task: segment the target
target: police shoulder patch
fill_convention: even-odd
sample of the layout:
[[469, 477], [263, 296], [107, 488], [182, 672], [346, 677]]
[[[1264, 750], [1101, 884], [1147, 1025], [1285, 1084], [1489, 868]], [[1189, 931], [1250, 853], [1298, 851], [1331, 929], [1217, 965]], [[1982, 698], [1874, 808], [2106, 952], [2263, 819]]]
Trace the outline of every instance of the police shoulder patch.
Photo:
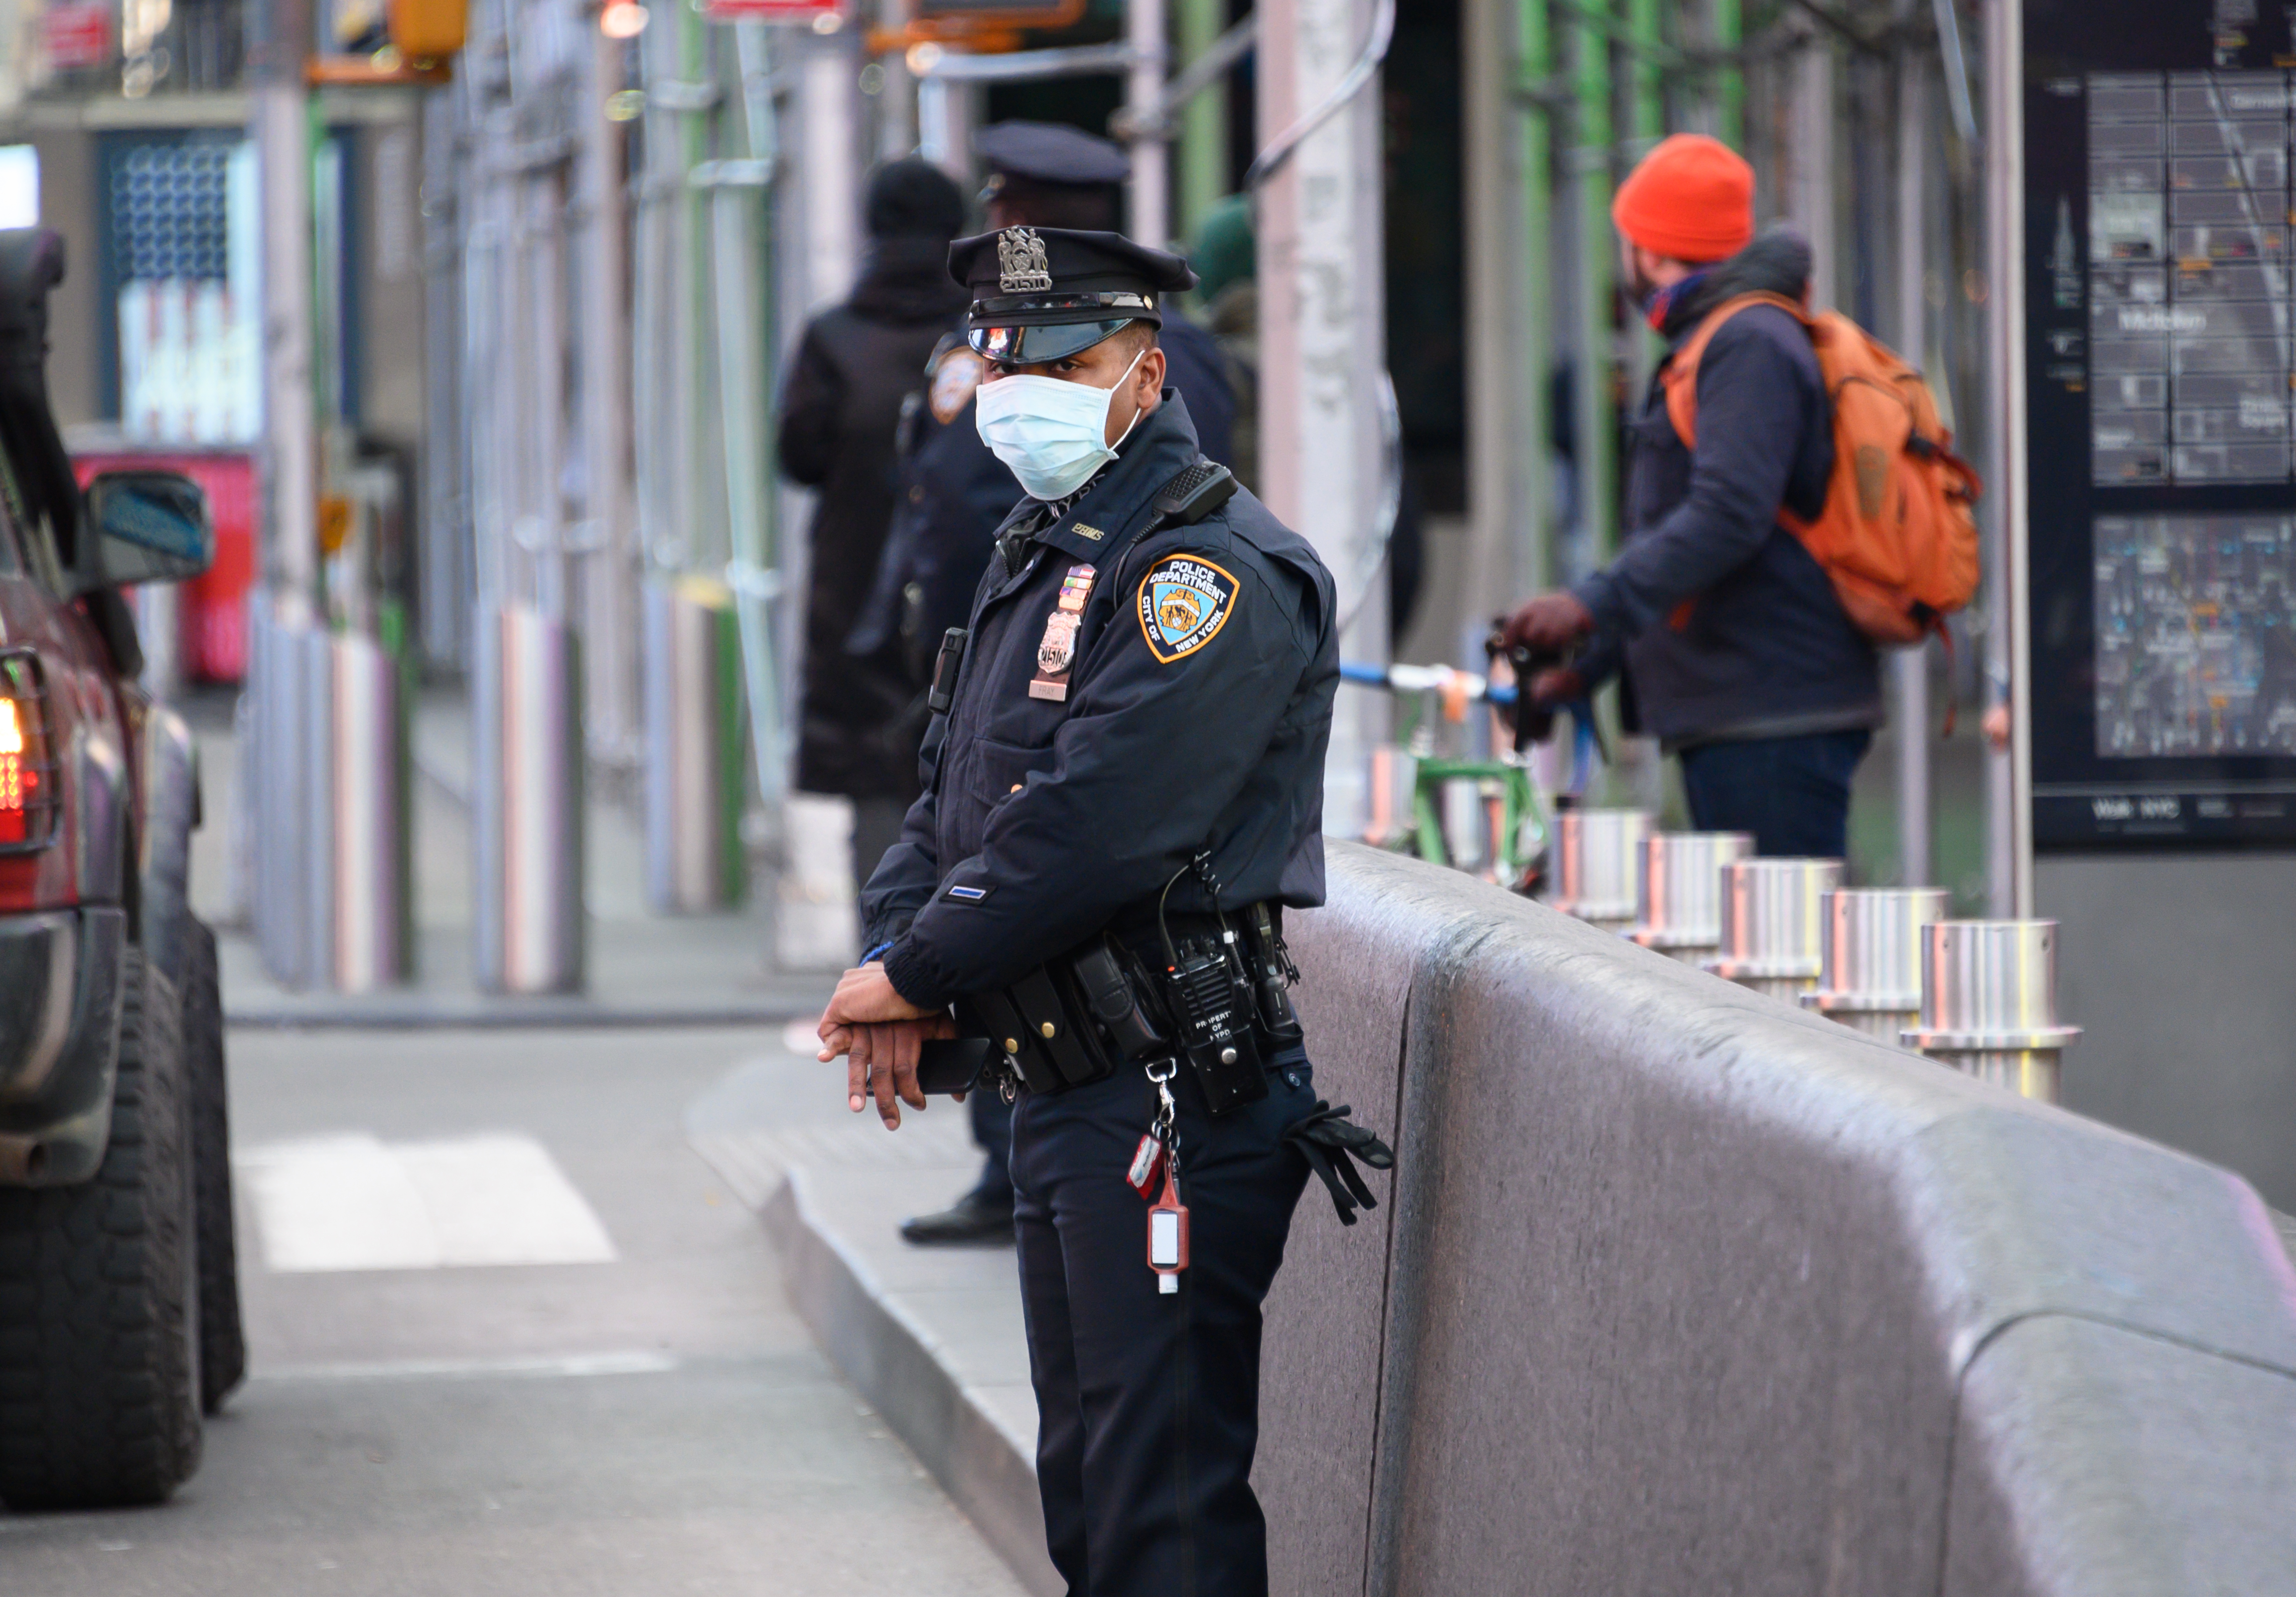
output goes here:
[[1142, 578], [1137, 595], [1139, 622], [1152, 652], [1160, 663], [1172, 664], [1201, 649], [1216, 636], [1235, 609], [1238, 585], [1233, 575], [1217, 564], [1194, 555], [1177, 554], [1159, 559]]

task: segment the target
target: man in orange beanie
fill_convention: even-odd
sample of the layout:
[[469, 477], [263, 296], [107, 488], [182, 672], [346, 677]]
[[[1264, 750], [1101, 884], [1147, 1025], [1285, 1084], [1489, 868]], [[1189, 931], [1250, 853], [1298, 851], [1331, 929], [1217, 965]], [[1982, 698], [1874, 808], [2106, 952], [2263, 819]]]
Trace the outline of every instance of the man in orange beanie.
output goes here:
[[[1680, 438], [1667, 412], [1661, 364], [1638, 414], [1629, 420], [1621, 550], [1614, 561], [1569, 588], [1529, 600], [1506, 621], [1507, 643], [1537, 658], [1573, 651], [1569, 665], [1543, 671], [1529, 686], [1536, 704], [1568, 703], [1623, 672], [1628, 728], [1656, 735], [1678, 758], [1693, 824], [1700, 830], [1751, 831], [1762, 855], [1843, 856], [1851, 776], [1882, 716], [1876, 650], [1842, 609], [1827, 573], [1779, 518], [1782, 508], [1808, 520], [1821, 511], [1834, 459], [1830, 410], [1817, 363], [1803, 324], [1781, 307], [1755, 304], [1718, 323], [1697, 364], [1695, 446]], [[1727, 299], [1760, 291], [1807, 302], [1809, 248], [1789, 232], [1754, 237], [1752, 170], [1713, 138], [1684, 134], [1661, 142], [1619, 188], [1611, 212], [1621, 238], [1622, 284], [1674, 352]]]

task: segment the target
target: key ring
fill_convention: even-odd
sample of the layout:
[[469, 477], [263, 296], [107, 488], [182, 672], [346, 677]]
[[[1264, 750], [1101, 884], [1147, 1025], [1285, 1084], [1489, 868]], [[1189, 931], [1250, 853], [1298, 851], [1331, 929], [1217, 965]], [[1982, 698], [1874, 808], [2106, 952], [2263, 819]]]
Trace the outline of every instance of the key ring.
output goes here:
[[[1155, 1085], [1160, 1101], [1152, 1132], [1168, 1151], [1168, 1156], [1177, 1169], [1178, 1136], [1174, 1124], [1177, 1104], [1168, 1085], [1177, 1073], [1177, 1056], [1167, 1056], [1160, 1061], [1151, 1061], [1146, 1067], [1147, 1078]], [[1159, 1064], [1163, 1068], [1159, 1075]]]

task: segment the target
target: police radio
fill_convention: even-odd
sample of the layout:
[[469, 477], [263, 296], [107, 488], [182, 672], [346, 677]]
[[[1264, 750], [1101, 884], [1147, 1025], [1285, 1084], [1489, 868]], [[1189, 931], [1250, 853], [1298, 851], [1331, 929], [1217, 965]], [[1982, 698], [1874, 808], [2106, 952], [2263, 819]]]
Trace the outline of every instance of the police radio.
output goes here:
[[[1259, 1002], [1235, 933], [1218, 909], [1218, 882], [1210, 872], [1209, 855], [1200, 854], [1168, 881], [1158, 906], [1158, 922], [1168, 962], [1162, 982], [1166, 1007], [1177, 1035], [1177, 1046], [1204, 1093], [1210, 1113], [1218, 1115], [1267, 1097], [1268, 1088], [1253, 1028]], [[1219, 937], [1185, 936], [1176, 945], [1164, 917], [1164, 904], [1174, 884], [1192, 868], [1203, 881], [1220, 927]]]

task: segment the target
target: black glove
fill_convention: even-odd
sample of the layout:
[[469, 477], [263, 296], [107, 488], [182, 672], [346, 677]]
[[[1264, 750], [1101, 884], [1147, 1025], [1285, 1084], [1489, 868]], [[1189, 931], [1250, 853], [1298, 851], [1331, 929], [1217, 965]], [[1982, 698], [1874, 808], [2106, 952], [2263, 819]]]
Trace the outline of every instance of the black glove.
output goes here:
[[1376, 1208], [1376, 1200], [1352, 1161], [1357, 1159], [1376, 1170], [1392, 1169], [1394, 1152], [1369, 1130], [1349, 1122], [1349, 1106], [1332, 1107], [1319, 1099], [1313, 1111], [1286, 1130], [1283, 1139], [1293, 1143], [1330, 1191], [1341, 1223], [1351, 1226], [1357, 1221], [1356, 1208]]

